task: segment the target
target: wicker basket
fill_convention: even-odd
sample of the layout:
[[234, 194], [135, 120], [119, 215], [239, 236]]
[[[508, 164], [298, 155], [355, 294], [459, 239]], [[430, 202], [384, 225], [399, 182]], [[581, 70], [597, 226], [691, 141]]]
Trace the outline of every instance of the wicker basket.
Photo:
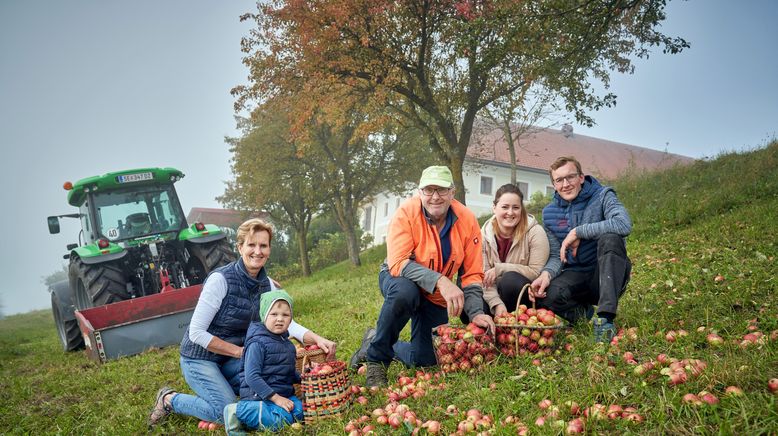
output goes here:
[[[303, 372], [303, 364], [306, 360], [309, 364], [322, 363], [326, 361], [326, 354], [322, 349], [308, 350], [298, 347], [296, 350], [297, 353], [296, 358], [296, 369], [302, 376]], [[301, 384], [294, 384], [295, 392], [295, 396], [303, 402], [303, 394]]]
[[351, 385], [346, 363], [341, 361], [325, 362], [333, 369], [325, 374], [314, 374], [310, 372], [311, 367], [306, 356], [304, 356], [302, 365], [303, 367], [301, 387], [303, 397], [302, 398], [305, 424], [311, 424], [320, 419], [338, 417], [349, 407], [351, 400]]
[[[516, 318], [516, 323], [508, 324], [499, 322], [499, 319], [495, 319], [497, 346], [501, 353], [509, 357], [530, 354], [549, 354], [553, 352], [559, 341], [554, 339], [559, 331], [567, 327], [562, 319], [554, 315], [555, 325], [540, 324], [528, 325], [519, 319], [521, 307], [520, 302], [525, 291], [530, 288], [530, 284], [526, 284], [522, 289], [517, 300], [515, 311], [510, 314]], [[531, 310], [540, 313], [545, 313], [545, 309], [536, 309], [534, 301]], [[533, 312], [528, 310], [527, 312], [530, 317]]]
[[492, 361], [497, 357], [498, 351], [494, 344], [494, 337], [487, 332], [478, 332], [474, 333], [466, 326], [451, 326], [447, 324], [434, 328], [432, 334], [433, 347], [439, 366], [444, 373], [461, 371], [470, 372]]

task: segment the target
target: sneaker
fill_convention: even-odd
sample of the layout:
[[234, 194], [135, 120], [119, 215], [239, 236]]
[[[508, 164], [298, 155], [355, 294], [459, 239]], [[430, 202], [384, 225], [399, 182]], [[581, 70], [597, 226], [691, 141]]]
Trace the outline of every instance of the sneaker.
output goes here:
[[594, 340], [597, 343], [610, 343], [613, 338], [617, 333], [614, 324], [610, 322], [605, 318], [598, 317], [593, 320]]
[[246, 434], [245, 429], [237, 416], [237, 403], [233, 403], [226, 405], [223, 411], [224, 427], [227, 435], [232, 436], [242, 436]]
[[365, 385], [369, 388], [374, 387], [383, 387], [388, 385], [387, 369], [382, 363], [372, 362], [367, 362], [366, 379]]
[[369, 347], [372, 340], [376, 333], [376, 328], [368, 328], [363, 335], [360, 347], [351, 357], [349, 365], [352, 370], [357, 370], [361, 364], [365, 362], [367, 355], [367, 351]]
[[168, 395], [176, 392], [166, 386], [159, 389], [156, 395], [155, 402], [148, 419], [148, 423], [149, 429], [163, 421], [168, 415], [172, 413], [172, 408], [164, 402], [164, 398]]

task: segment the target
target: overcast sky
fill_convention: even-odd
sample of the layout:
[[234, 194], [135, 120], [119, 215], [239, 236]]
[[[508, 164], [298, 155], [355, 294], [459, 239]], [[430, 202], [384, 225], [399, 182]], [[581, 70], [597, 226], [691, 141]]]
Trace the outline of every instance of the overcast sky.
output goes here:
[[[62, 267], [66, 244], [75, 242], [78, 229], [74, 222], [64, 223], [61, 235], [48, 235], [45, 217], [49, 215], [73, 212], [61, 183], [120, 169], [151, 166], [174, 166], [188, 175], [176, 185], [185, 211], [193, 207], [220, 207], [214, 198], [223, 192], [223, 181], [230, 179], [229, 152], [223, 137], [236, 135], [231, 87], [246, 83], [247, 72], [241, 63], [240, 40], [251, 24], [238, 22], [240, 14], [254, 9], [254, 1], [68, 1], [4, 0], [0, 2], [0, 172], [2, 178], [0, 226], [5, 239], [0, 261], [0, 309], [5, 315], [50, 307], [49, 298], [40, 278]], [[778, 67], [776, 49], [778, 38], [778, 2], [767, 0], [724, 1], [712, 0], [683, 2], [671, 1], [663, 31], [689, 39], [692, 48], [674, 57], [657, 52], [647, 61], [638, 61], [635, 75], [614, 75], [611, 90], [618, 95], [618, 106], [594, 114], [598, 126], [591, 129], [575, 126], [578, 133], [699, 158], [716, 155], [721, 150], [745, 150], [763, 145], [778, 131]]]

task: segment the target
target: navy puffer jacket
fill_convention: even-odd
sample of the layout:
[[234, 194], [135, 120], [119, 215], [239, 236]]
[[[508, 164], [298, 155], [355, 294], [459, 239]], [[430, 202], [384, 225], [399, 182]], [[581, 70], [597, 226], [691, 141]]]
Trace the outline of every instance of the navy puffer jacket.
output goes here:
[[287, 398], [291, 397], [294, 393], [293, 384], [300, 382], [300, 376], [295, 367], [296, 359], [296, 348], [289, 339], [288, 332], [278, 335], [271, 332], [260, 321], [254, 321], [249, 327], [243, 356], [241, 360], [240, 387], [240, 400], [267, 400], [275, 393]]

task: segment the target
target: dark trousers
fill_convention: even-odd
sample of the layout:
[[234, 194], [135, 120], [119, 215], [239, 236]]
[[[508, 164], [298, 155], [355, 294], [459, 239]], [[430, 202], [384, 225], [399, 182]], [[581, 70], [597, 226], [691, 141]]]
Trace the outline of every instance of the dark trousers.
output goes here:
[[[433, 366], [437, 364], [432, 343], [432, 329], [448, 322], [447, 309], [431, 302], [422, 295], [423, 291], [411, 280], [401, 277], [393, 277], [384, 269], [379, 274], [379, 287], [384, 299], [379, 315], [376, 327], [376, 333], [367, 351], [367, 362], [380, 362], [388, 366], [394, 357], [409, 367]], [[411, 324], [411, 342], [398, 341], [400, 333], [409, 320]]]
[[[517, 302], [520, 292], [524, 285], [533, 282], [521, 274], [513, 271], [503, 273], [497, 282], [497, 288], [498, 294], [509, 312], [514, 312], [517, 307]], [[470, 321], [464, 310], [460, 316], [461, 323], [468, 324]], [[528, 292], [524, 292], [521, 304], [530, 305]], [[491, 314], [491, 310], [486, 302], [487, 301], [483, 301], [483, 309], [485, 314]]]
[[627, 255], [624, 239], [620, 236], [610, 233], [601, 236], [598, 241], [597, 264], [592, 271], [564, 271], [552, 280], [546, 291], [546, 297], [537, 301], [538, 306], [552, 310], [570, 322], [574, 322], [585, 314], [589, 305], [597, 305], [599, 314], [607, 313], [616, 316], [619, 299], [626, 289], [631, 274], [631, 263]]

